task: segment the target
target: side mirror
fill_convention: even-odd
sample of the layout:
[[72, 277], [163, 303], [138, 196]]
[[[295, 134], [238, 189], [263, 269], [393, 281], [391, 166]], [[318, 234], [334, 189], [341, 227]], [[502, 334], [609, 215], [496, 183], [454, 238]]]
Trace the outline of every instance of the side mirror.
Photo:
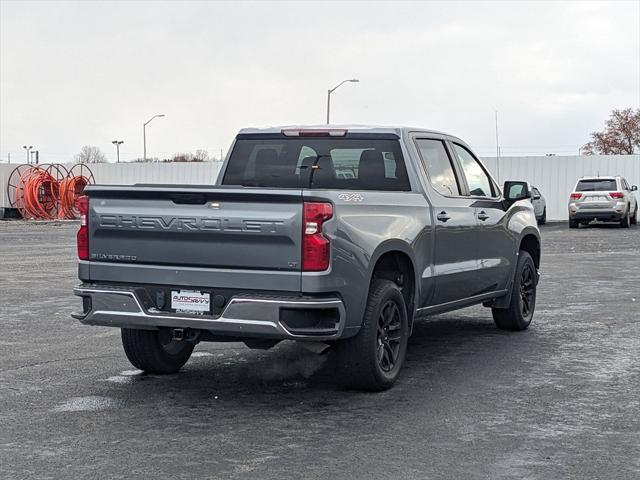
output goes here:
[[542, 197], [539, 195], [534, 195], [532, 198], [535, 200], [538, 200]]
[[634, 185], [631, 187], [631, 191], [637, 191], [638, 189], [636, 185]]
[[528, 182], [518, 181], [506, 181], [503, 188], [504, 196], [505, 200], [510, 204], [523, 199], [531, 198], [531, 193], [530, 188]]

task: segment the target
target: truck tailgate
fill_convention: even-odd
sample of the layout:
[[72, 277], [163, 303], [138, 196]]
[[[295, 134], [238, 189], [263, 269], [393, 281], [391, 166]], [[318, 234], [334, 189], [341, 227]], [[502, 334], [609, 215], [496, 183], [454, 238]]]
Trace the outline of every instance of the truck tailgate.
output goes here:
[[276, 190], [247, 188], [142, 185], [138, 186], [90, 186], [85, 191], [90, 199], [89, 224], [89, 257], [91, 262], [144, 265], [209, 268], [243, 270], [300, 271], [302, 219], [302, 192], [298, 190]]

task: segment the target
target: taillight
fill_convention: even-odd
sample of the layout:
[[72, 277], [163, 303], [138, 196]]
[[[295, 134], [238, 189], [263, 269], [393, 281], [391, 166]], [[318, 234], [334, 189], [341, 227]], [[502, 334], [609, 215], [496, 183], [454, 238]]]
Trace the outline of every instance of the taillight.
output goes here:
[[582, 194], [581, 193], [577, 193], [573, 192], [575, 193], [571, 193], [570, 198], [572, 200], [579, 200], [582, 196]]
[[303, 271], [321, 271], [325, 270], [329, 267], [330, 253], [330, 246], [329, 241], [322, 233], [322, 224], [333, 216], [333, 209], [331, 203], [309, 202], [304, 202], [303, 211], [303, 223], [302, 268]]
[[610, 192], [609, 195], [612, 198], [616, 199], [620, 199], [624, 198], [624, 194], [621, 192]]
[[80, 196], [76, 202], [76, 207], [80, 215], [81, 224], [77, 234], [77, 253], [80, 260], [89, 260], [89, 238], [88, 225], [89, 203], [89, 198], [86, 196]]

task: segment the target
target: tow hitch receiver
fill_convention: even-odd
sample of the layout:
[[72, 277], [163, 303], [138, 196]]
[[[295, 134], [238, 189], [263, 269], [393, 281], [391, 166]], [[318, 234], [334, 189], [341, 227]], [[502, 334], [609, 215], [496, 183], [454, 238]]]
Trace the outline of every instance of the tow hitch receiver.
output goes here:
[[202, 331], [197, 329], [183, 328], [175, 328], [171, 327], [169, 328], [161, 328], [159, 331], [160, 337], [163, 344], [167, 343], [171, 341], [182, 342], [189, 342], [198, 343], [201, 332]]
[[185, 338], [185, 329], [181, 328], [176, 328], [172, 329], [172, 340], [179, 341], [183, 341]]
[[173, 328], [171, 330], [172, 340], [179, 341], [186, 341], [190, 342], [197, 343], [201, 333], [201, 330], [188, 329], [182, 328]]

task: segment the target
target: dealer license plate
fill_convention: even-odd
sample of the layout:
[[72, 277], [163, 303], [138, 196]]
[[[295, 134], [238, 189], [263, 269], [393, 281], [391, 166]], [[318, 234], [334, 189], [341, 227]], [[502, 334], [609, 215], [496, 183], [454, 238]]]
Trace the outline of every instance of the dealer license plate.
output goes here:
[[198, 291], [183, 290], [175, 291], [175, 290], [171, 292], [171, 308], [180, 313], [188, 313], [203, 314], [210, 311], [210, 293], [202, 293]]

